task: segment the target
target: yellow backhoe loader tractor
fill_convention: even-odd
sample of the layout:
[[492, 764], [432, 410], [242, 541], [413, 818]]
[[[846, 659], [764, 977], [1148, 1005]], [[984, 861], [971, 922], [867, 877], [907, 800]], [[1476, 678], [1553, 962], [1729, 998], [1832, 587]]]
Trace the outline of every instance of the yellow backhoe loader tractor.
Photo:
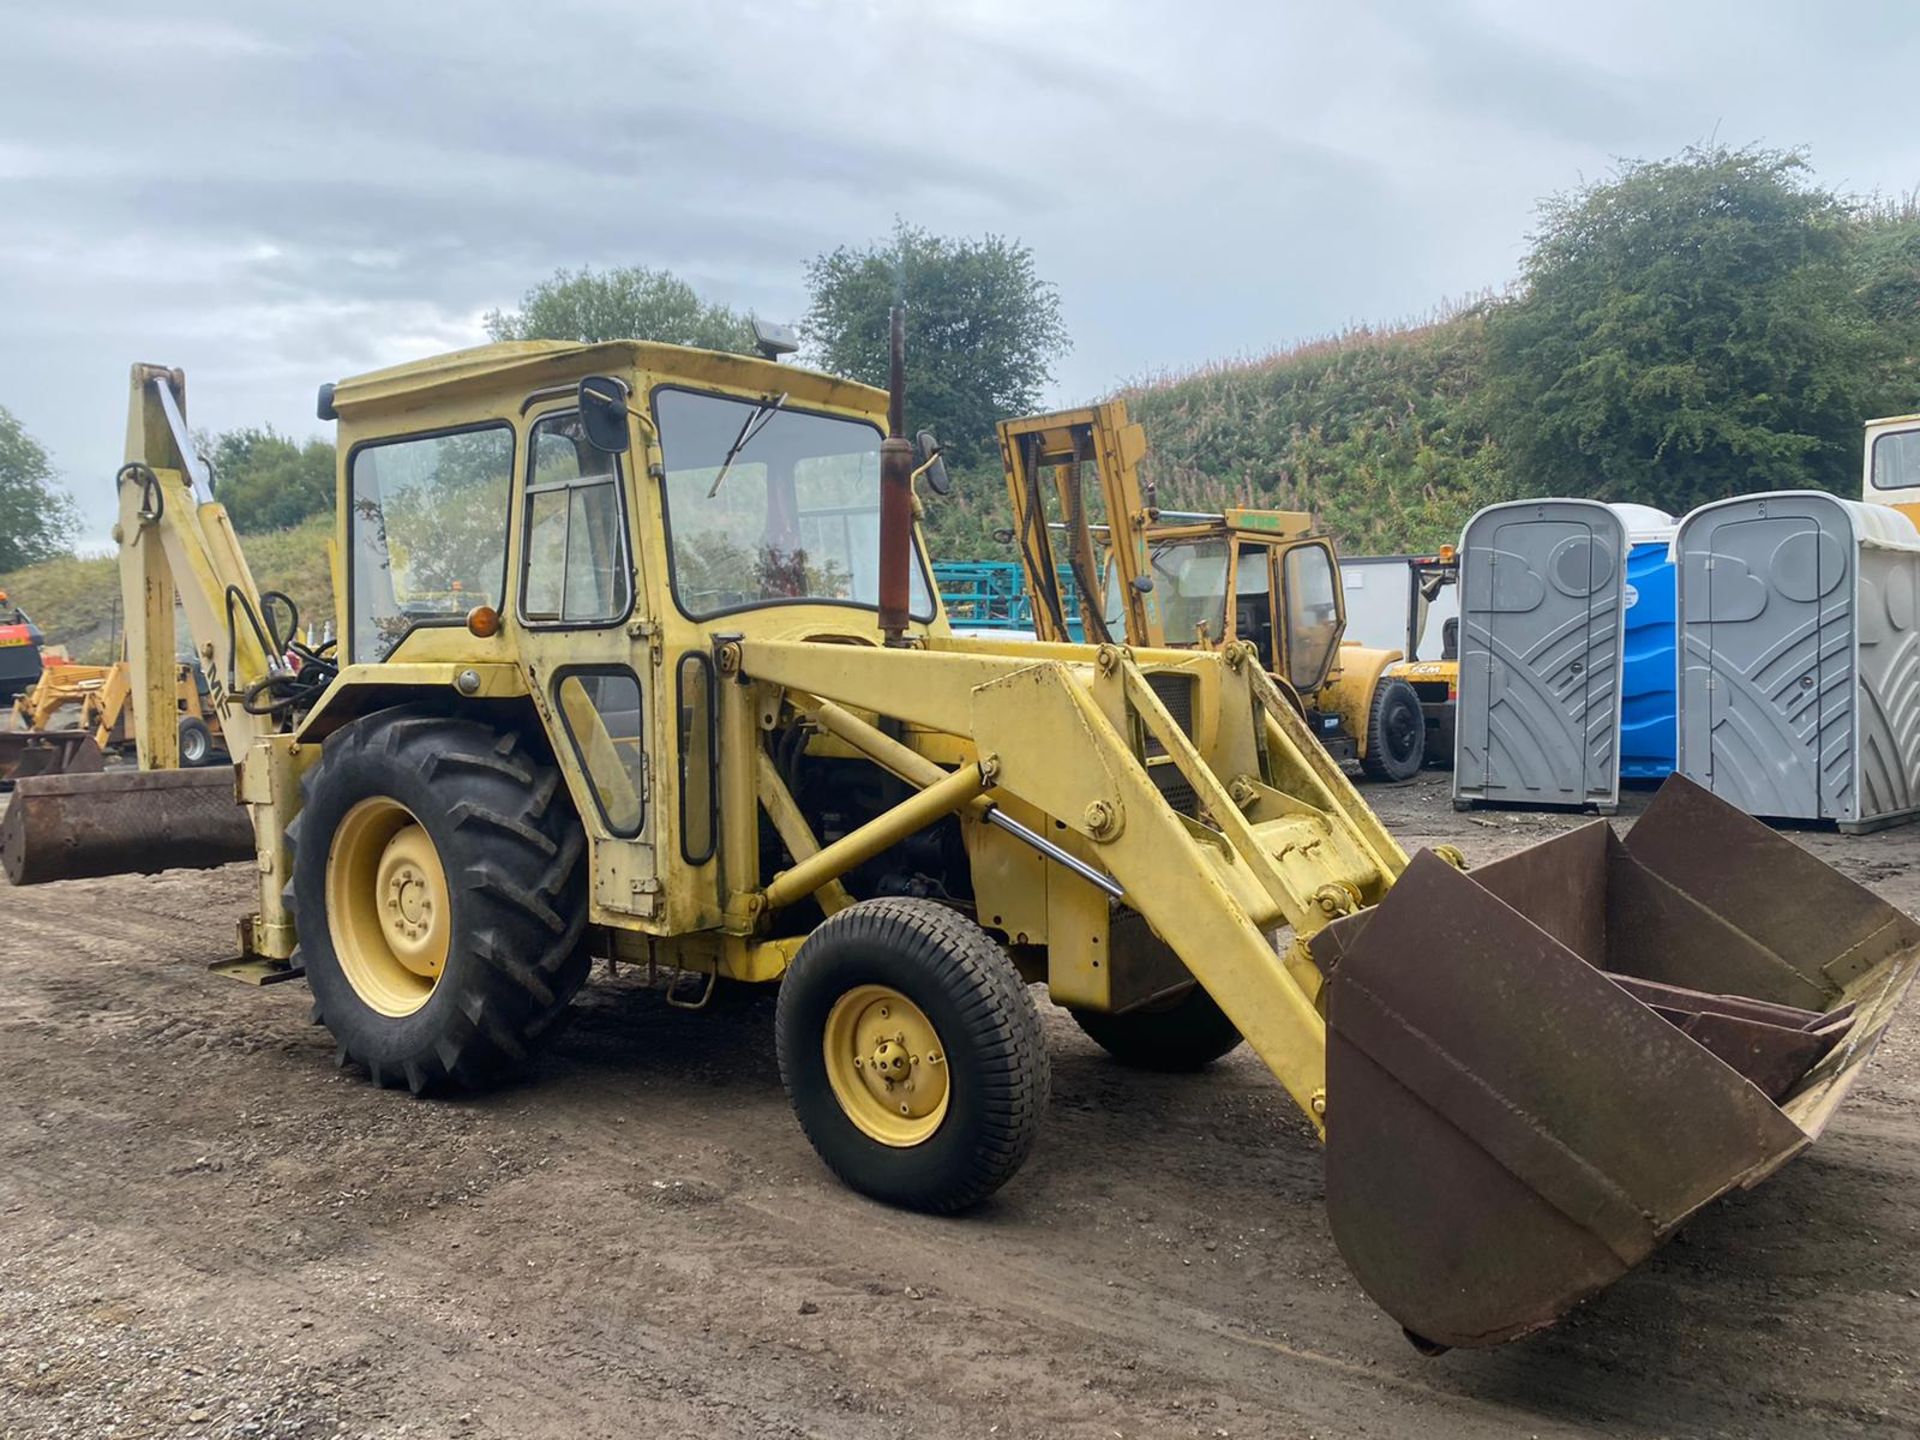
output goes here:
[[[170, 717], [177, 730], [177, 751], [181, 767], [193, 768], [224, 762], [224, 738], [218, 714], [209, 708], [210, 687], [200, 666], [190, 659], [175, 664], [175, 713]], [[113, 752], [137, 743], [137, 722], [132, 701], [130, 667], [124, 660], [108, 668], [99, 686], [88, 693], [83, 705], [81, 725], [91, 732], [103, 751]]]
[[[1216, 649], [1247, 641], [1329, 754], [1382, 781], [1411, 779], [1424, 764], [1427, 730], [1417, 689], [1390, 670], [1403, 653], [1341, 642], [1346, 613], [1334, 545], [1307, 513], [1237, 509], [1220, 514], [1161, 511], [1139, 483], [1138, 466], [1146, 451], [1142, 427], [1129, 421], [1123, 401], [1003, 422], [998, 429], [1020, 560], [1027, 581], [1038, 639], [1059, 642], [1071, 639], [1057, 576], [1066, 566], [1084, 596], [1103, 596], [1103, 604], [1082, 606], [1086, 640], [1143, 647]], [[1087, 468], [1091, 467], [1098, 490], [1087, 494]]]
[[1458, 585], [1459, 563], [1453, 546], [1447, 545], [1434, 555], [1408, 557], [1408, 617], [1406, 647], [1402, 658], [1392, 661], [1382, 672], [1383, 680], [1400, 680], [1409, 686], [1419, 701], [1425, 724], [1424, 760], [1427, 765], [1453, 766], [1459, 675], [1457, 616], [1448, 618], [1433, 636], [1428, 634], [1428, 611], [1445, 588]]
[[8, 788], [19, 778], [48, 774], [97, 772], [105, 766], [105, 755], [84, 721], [85, 704], [103, 683], [110, 667], [66, 662], [46, 665], [32, 685], [13, 697], [8, 727], [0, 731], [0, 788]]
[[[953, 1212], [995, 1190], [1027, 1159], [1048, 1101], [1049, 1061], [1031, 981], [1123, 1062], [1194, 1068], [1245, 1039], [1325, 1142], [1331, 1230], [1362, 1286], [1425, 1345], [1489, 1345], [1537, 1329], [1618, 1276], [1717, 1194], [1759, 1180], [1818, 1134], [1882, 1033], [1916, 968], [1920, 927], [1708, 793], [1673, 780], [1622, 845], [1602, 821], [1471, 874], [1446, 852], [1404, 856], [1244, 639], [1207, 651], [954, 638], [912, 524], [916, 447], [905, 439], [897, 316], [891, 394], [758, 358], [639, 343], [506, 342], [328, 385], [319, 409], [338, 424], [342, 635], [337, 648], [302, 649], [288, 601], [258, 593], [221, 507], [200, 494], [178, 371], [137, 367], [118, 521], [142, 771], [22, 781], [0, 835], [0, 857], [17, 881], [98, 870], [106, 848], [134, 867], [245, 857], [261, 884], [237, 975], [304, 979], [342, 1057], [385, 1086], [483, 1082], [540, 1046], [599, 952], [678, 967], [684, 1004], [722, 983], [779, 981], [773, 1046], [794, 1111], [818, 1154], [855, 1189], [903, 1205]], [[248, 825], [233, 837], [234, 793], [174, 764], [172, 608], [178, 589], [232, 750]], [[1287, 553], [1324, 557], [1316, 648], [1338, 628], [1329, 554], [1311, 542]]]
[[[14, 728], [0, 732], [0, 784], [23, 776], [97, 772], [104, 768], [106, 756], [134, 745], [135, 719], [131, 703], [132, 685], [128, 664], [124, 659], [111, 666], [64, 664], [48, 667], [34, 687], [14, 700]], [[171, 720], [178, 730], [177, 753], [182, 767], [197, 767], [221, 763], [226, 759], [219, 715], [209, 707], [210, 689], [198, 665], [189, 659], [175, 665], [175, 713]]]

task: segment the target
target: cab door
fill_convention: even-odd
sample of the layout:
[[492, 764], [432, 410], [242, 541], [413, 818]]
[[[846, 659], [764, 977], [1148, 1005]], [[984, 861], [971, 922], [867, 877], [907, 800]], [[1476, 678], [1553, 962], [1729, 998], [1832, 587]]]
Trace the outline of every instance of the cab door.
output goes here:
[[1275, 590], [1279, 597], [1280, 672], [1299, 695], [1308, 697], [1321, 689], [1337, 659], [1345, 622], [1344, 601], [1332, 545], [1325, 541], [1307, 541], [1276, 551], [1279, 578]]
[[645, 920], [661, 916], [661, 888], [655, 860], [656, 815], [653, 802], [656, 705], [650, 647], [635, 640], [644, 630], [632, 545], [633, 499], [628, 457], [609, 455], [588, 443], [577, 408], [564, 402], [527, 419], [517, 517], [518, 551], [514, 609], [520, 659], [591, 843], [591, 894], [593, 917], [630, 916]]

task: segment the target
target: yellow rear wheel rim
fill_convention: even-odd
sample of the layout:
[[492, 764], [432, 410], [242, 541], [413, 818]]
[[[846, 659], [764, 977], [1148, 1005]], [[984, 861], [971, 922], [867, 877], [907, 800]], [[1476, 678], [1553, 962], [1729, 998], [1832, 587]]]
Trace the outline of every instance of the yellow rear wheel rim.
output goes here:
[[329, 854], [326, 878], [327, 921], [335, 953], [344, 975], [360, 999], [378, 1013], [397, 1018], [415, 1013], [427, 1002], [444, 971], [452, 935], [450, 898], [445, 872], [430, 836], [408, 808], [388, 797], [372, 797], [353, 805], [336, 829]]
[[826, 1070], [831, 1089], [847, 1118], [868, 1137], [893, 1148], [910, 1148], [925, 1142], [938, 1130], [947, 1113], [951, 1092], [946, 1050], [927, 1016], [901, 992], [884, 985], [861, 985], [844, 993], [828, 1014], [823, 1041]]

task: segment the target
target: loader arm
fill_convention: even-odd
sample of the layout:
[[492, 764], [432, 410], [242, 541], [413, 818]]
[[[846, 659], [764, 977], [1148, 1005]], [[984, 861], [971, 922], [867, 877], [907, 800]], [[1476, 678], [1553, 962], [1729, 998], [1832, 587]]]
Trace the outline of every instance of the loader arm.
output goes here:
[[[1426, 1348], [1503, 1343], [1548, 1324], [1637, 1264], [1701, 1207], [1733, 1187], [1755, 1184], [1811, 1142], [1860, 1072], [1920, 966], [1920, 925], [1688, 781], [1672, 779], [1623, 845], [1601, 821], [1472, 873], [1444, 846], [1408, 861], [1241, 641], [1211, 653], [978, 643], [934, 637], [916, 652], [800, 642], [740, 642], [721, 662], [765, 700], [780, 692], [918, 790], [909, 800], [784, 872], [735, 913], [778, 910], [892, 840], [949, 813], [975, 828], [1003, 804], [1043, 818], [1026, 842], [1060, 864], [1043, 882], [1084, 917], [1122, 904], [1142, 916], [1266, 1064], [1327, 1145], [1328, 1211], [1335, 1240], [1364, 1288]], [[947, 774], [843, 713], [854, 708], [964, 740], [976, 758]], [[1048, 930], [1047, 981], [1062, 1004], [1085, 1004], [1058, 952], [1077, 938]], [[994, 889], [997, 862], [975, 862], [976, 898], [989, 916], [1013, 897]]]
[[[925, 727], [963, 734], [994, 767], [994, 795], [1024, 802], [1074, 831], [1130, 906], [1144, 917], [1235, 1024], [1317, 1130], [1324, 1128], [1326, 1031], [1318, 1006], [1323, 982], [1303, 943], [1334, 919], [1380, 900], [1407, 863], [1404, 854], [1276, 691], [1249, 645], [1237, 644], [1221, 655], [1080, 648], [1076, 660], [1036, 659], [1014, 646], [995, 656], [956, 642], [935, 641], [918, 654], [791, 642], [745, 642], [737, 664], [749, 678]], [[1136, 729], [1194, 796], [1192, 815], [1175, 810], [1136, 747]], [[1213, 716], [1204, 751], [1164, 697], [1178, 693], [1180, 710]], [[1277, 949], [1269, 935], [1285, 927], [1293, 941]], [[912, 685], [901, 685], [903, 662], [916, 671]]]

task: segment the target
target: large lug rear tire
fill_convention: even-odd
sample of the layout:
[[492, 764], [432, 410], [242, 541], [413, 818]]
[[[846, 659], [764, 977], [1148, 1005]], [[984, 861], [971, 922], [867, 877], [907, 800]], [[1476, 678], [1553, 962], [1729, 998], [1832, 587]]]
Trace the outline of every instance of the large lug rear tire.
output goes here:
[[381, 1086], [407, 1085], [416, 1095], [452, 1083], [476, 1087], [515, 1067], [552, 1034], [591, 965], [583, 940], [587, 911], [584, 836], [555, 766], [513, 733], [471, 720], [405, 707], [367, 717], [334, 734], [303, 783], [303, 809], [287, 833], [293, 859], [288, 899], [301, 935], [295, 962], [304, 966], [314, 998], [314, 1018], [335, 1036], [339, 1064], [357, 1063]]
[[[1239, 1031], [1197, 981], [1164, 998], [1118, 1013], [1069, 1009], [1079, 1027], [1116, 1060], [1131, 1067], [1162, 1072], [1196, 1071], [1229, 1053], [1243, 1041]], [[1123, 911], [1115, 916], [1109, 935], [1111, 973], [1148, 973], [1170, 977], [1191, 976], [1166, 943], [1158, 937], [1137, 912]]]
[[1395, 782], [1407, 781], [1419, 773], [1425, 761], [1425, 716], [1417, 694], [1407, 681], [1396, 679], [1383, 679], [1376, 689], [1370, 712], [1366, 750], [1361, 765], [1370, 778]]
[[949, 907], [927, 900], [888, 898], [857, 903], [827, 920], [806, 940], [781, 984], [776, 1013], [776, 1046], [781, 1076], [800, 1124], [821, 1159], [851, 1188], [888, 1203], [944, 1214], [973, 1205], [1001, 1187], [1016, 1172], [1032, 1147], [1050, 1088], [1050, 1068], [1037, 1010], [1012, 961], [982, 929]]
[[1196, 1071], [1226, 1055], [1243, 1043], [1239, 1031], [1206, 991], [1196, 983], [1174, 998], [1117, 1014], [1077, 1009], [1070, 1011], [1080, 1028], [1118, 1062], [1138, 1069], [1174, 1073]]

